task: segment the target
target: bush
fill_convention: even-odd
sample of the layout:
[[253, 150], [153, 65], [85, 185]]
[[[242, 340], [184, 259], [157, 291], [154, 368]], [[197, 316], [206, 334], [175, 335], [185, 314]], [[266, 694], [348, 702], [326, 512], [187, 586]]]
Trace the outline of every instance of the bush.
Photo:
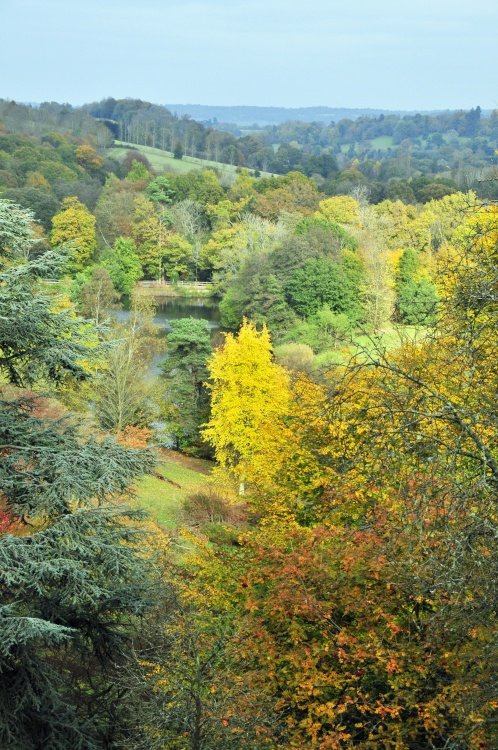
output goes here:
[[219, 523], [210, 523], [203, 525], [202, 530], [212, 544], [219, 546], [233, 546], [239, 544], [238, 539], [240, 533], [239, 529]]
[[188, 496], [183, 504], [183, 512], [188, 522], [199, 524], [222, 524], [241, 525], [246, 521], [247, 513], [245, 506], [241, 504], [232, 504], [226, 496], [219, 492], [213, 489], [209, 489], [196, 492]]
[[275, 358], [278, 363], [291, 370], [302, 372], [309, 372], [312, 367], [314, 356], [313, 349], [308, 344], [302, 343], [290, 343], [274, 347]]

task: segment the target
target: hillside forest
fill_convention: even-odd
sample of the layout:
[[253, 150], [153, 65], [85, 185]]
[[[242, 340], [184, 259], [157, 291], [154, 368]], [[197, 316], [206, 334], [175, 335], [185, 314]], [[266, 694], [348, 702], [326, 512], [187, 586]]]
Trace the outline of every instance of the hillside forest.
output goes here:
[[[496, 493], [498, 481], [497, 357], [498, 303], [497, 114], [476, 110], [430, 115], [383, 115], [327, 124], [291, 122], [241, 132], [221, 130], [140, 101], [110, 99], [78, 108], [52, 103], [32, 106], [0, 101], [0, 747], [9, 750], [351, 750], [492, 750], [498, 746]], [[196, 306], [200, 314], [162, 320], [159, 311], [172, 303]]]

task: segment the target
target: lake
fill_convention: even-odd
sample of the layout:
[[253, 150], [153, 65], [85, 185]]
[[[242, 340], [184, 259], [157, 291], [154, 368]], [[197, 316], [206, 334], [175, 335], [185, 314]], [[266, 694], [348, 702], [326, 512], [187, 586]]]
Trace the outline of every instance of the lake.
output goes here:
[[[220, 316], [217, 304], [205, 298], [156, 297], [157, 311], [153, 321], [158, 327], [166, 332], [171, 329], [171, 321], [189, 317], [206, 320], [210, 329], [214, 332], [220, 328]], [[126, 321], [129, 317], [129, 310], [118, 310], [114, 312], [114, 317], [121, 321]]]
[[[220, 317], [218, 305], [210, 300], [205, 298], [156, 297], [157, 309], [154, 322], [165, 336], [171, 329], [171, 321], [187, 318], [203, 319], [207, 321], [212, 338], [220, 328]], [[148, 377], [156, 377], [160, 371], [159, 365], [167, 358], [168, 353], [164, 352], [155, 356], [152, 361], [148, 373]], [[126, 321], [129, 317], [129, 310], [115, 310], [113, 314], [117, 320]]]

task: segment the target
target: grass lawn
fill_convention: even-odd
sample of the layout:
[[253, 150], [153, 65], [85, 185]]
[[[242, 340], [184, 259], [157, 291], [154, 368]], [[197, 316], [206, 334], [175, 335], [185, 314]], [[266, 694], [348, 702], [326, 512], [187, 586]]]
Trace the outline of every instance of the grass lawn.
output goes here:
[[[145, 155], [155, 171], [159, 172], [170, 171], [180, 175], [199, 168], [198, 164], [191, 163], [185, 160], [174, 159], [173, 155], [168, 152], [143, 146], [133, 145], [133, 150], [139, 151]], [[117, 145], [107, 150], [108, 156], [119, 161], [123, 159], [131, 148], [119, 145]]]
[[325, 350], [314, 357], [313, 364], [317, 369], [337, 365], [345, 365], [354, 355], [361, 355], [362, 352], [373, 355], [377, 351], [390, 351], [398, 348], [404, 343], [408, 341], [414, 342], [422, 340], [426, 334], [426, 329], [422, 326], [400, 326], [389, 326], [383, 331], [377, 335], [355, 334], [351, 343], [346, 343], [336, 349]]
[[206, 487], [209, 483], [209, 476], [212, 466], [209, 462], [190, 458], [171, 451], [163, 451], [161, 461], [157, 469], [158, 476], [145, 476], [136, 485], [136, 505], [149, 513], [152, 518], [162, 526], [174, 530], [182, 522], [182, 503], [188, 495], [195, 491]]
[[380, 136], [375, 138], [370, 141], [371, 147], [377, 149], [382, 150], [386, 150], [393, 147], [393, 136]]
[[[108, 157], [119, 160], [123, 159], [131, 148], [141, 152], [146, 156], [154, 170], [158, 172], [170, 171], [179, 174], [189, 172], [195, 169], [210, 168], [215, 169], [224, 177], [233, 182], [237, 173], [238, 167], [223, 163], [198, 158], [185, 155], [182, 159], [175, 159], [172, 153], [167, 151], [147, 146], [132, 144], [126, 144], [120, 141], [114, 141], [115, 145], [107, 150]], [[271, 176], [269, 172], [261, 172], [261, 176], [266, 177]]]

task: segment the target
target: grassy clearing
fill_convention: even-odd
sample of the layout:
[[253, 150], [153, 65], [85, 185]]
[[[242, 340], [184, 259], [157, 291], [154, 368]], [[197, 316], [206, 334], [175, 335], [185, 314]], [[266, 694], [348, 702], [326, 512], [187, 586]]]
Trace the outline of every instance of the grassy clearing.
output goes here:
[[382, 352], [395, 350], [408, 341], [413, 342], [422, 340], [426, 334], [426, 328], [419, 326], [392, 326], [377, 334], [358, 334], [354, 336], [352, 342], [331, 350], [326, 350], [315, 356], [313, 364], [316, 369], [321, 369], [330, 366], [346, 364], [352, 357], [364, 354], [374, 355], [376, 351]]
[[393, 147], [394, 145], [392, 136], [380, 136], [375, 138], [370, 141], [371, 147], [377, 149], [382, 150], [386, 150]]
[[[199, 166], [184, 160], [175, 159], [171, 153], [143, 146], [133, 145], [133, 150], [137, 150], [145, 155], [153, 168], [157, 172], [169, 171], [178, 174], [183, 174], [199, 168]], [[131, 149], [128, 146], [117, 145], [108, 149], [107, 153], [109, 157], [121, 161]]]
[[[120, 141], [114, 141], [115, 145], [107, 150], [108, 156], [115, 159], [120, 160], [124, 158], [129, 150], [133, 149], [139, 151], [145, 155], [156, 172], [160, 172], [169, 171], [178, 174], [183, 174], [196, 169], [209, 168], [217, 170], [221, 175], [231, 182], [233, 182], [237, 173], [238, 167], [223, 163], [198, 158], [185, 155], [182, 159], [175, 159], [172, 153], [167, 151], [147, 146], [132, 144], [126, 144]], [[267, 172], [261, 172], [261, 176], [266, 177], [272, 175]]]
[[182, 505], [187, 496], [197, 490], [205, 488], [209, 485], [212, 465], [208, 462], [197, 459], [191, 459], [171, 451], [164, 451], [162, 461], [158, 467], [156, 476], [144, 476], [136, 486], [136, 505], [149, 513], [152, 519], [167, 529], [174, 530], [182, 523]]

